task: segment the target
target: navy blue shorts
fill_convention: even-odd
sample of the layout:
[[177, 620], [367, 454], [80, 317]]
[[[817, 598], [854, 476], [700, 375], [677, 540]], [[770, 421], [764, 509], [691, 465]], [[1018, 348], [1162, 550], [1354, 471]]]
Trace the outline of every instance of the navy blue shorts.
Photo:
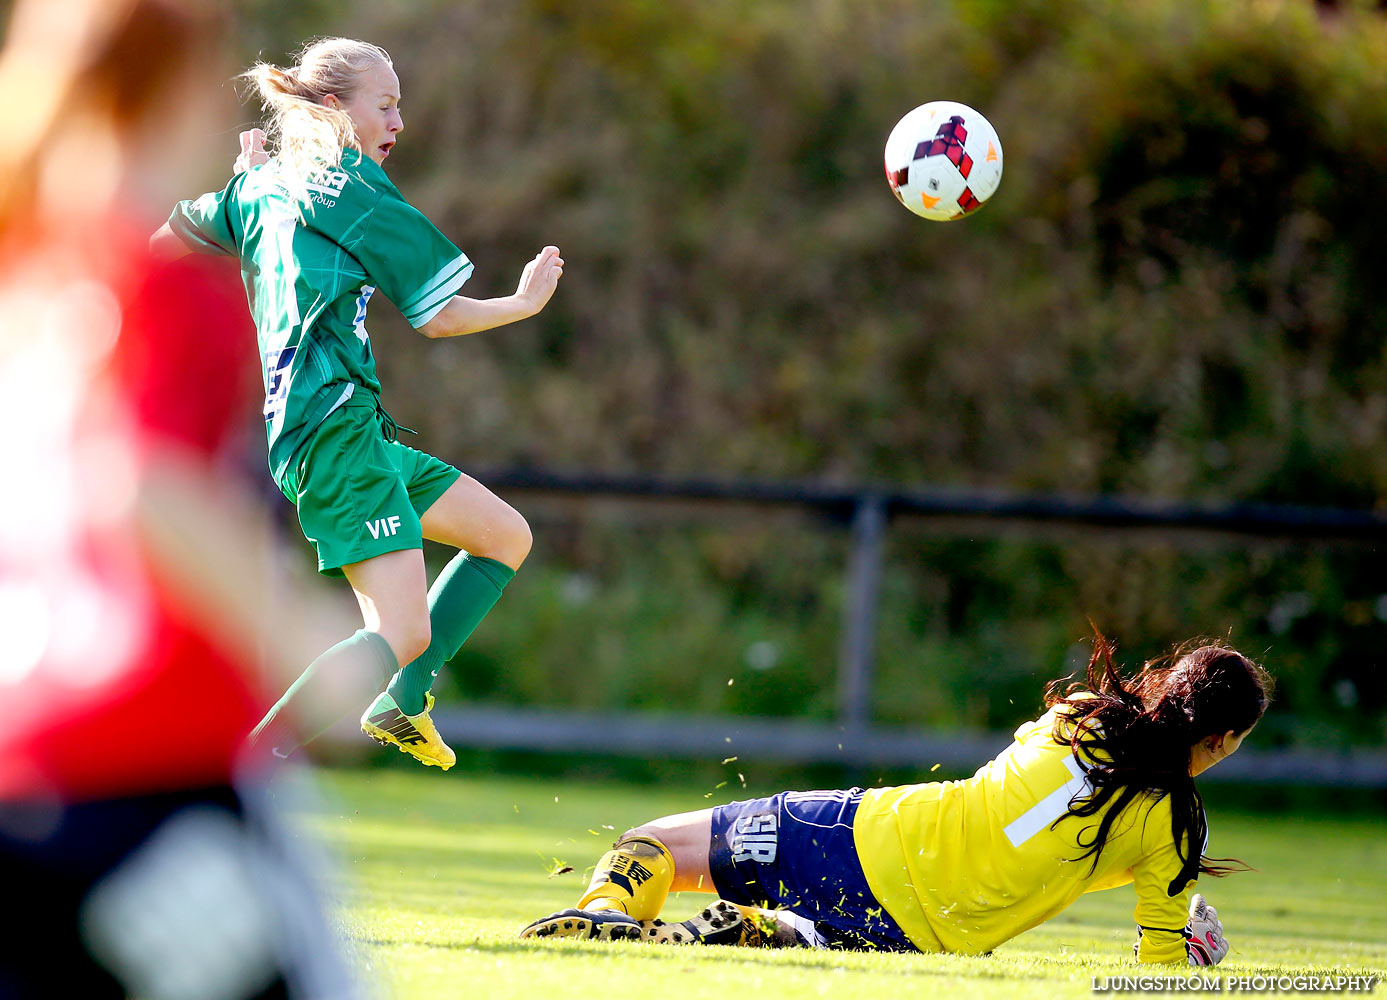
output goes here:
[[783, 792], [770, 797], [714, 807], [709, 858], [711, 875], [720, 897], [741, 905], [783, 907], [811, 921], [828, 947], [901, 951], [916, 950], [898, 924], [885, 911], [868, 886], [855, 849], [852, 824], [864, 790], [855, 788], [837, 791]]

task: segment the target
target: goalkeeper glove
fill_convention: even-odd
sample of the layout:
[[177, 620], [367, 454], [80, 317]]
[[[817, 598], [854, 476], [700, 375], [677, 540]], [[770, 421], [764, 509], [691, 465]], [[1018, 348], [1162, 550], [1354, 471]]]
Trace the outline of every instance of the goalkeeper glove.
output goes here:
[[1188, 924], [1183, 928], [1189, 965], [1195, 966], [1208, 966], [1218, 964], [1229, 952], [1229, 944], [1224, 935], [1223, 926], [1214, 907], [1208, 905], [1201, 894], [1195, 893], [1191, 898]]

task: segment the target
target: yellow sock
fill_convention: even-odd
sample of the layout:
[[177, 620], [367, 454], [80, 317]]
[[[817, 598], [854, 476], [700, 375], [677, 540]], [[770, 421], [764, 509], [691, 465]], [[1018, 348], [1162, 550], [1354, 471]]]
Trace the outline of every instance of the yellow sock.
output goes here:
[[632, 837], [621, 840], [599, 860], [588, 888], [578, 904], [579, 909], [617, 909], [638, 920], [652, 920], [658, 915], [668, 895], [674, 875], [673, 859], [667, 848], [656, 839], [643, 837]]

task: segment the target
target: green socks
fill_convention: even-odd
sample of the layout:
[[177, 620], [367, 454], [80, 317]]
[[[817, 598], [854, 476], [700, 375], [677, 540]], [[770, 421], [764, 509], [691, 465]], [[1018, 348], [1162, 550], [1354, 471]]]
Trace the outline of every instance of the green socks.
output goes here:
[[320, 654], [289, 688], [248, 737], [252, 746], [267, 748], [281, 759], [320, 734], [345, 715], [359, 710], [362, 699], [368, 700], [381, 683], [398, 669], [398, 662], [390, 646], [381, 635], [362, 629]]
[[515, 575], [514, 571], [501, 562], [460, 552], [442, 571], [428, 593], [432, 642], [423, 654], [401, 669], [388, 643], [379, 634], [362, 629], [318, 656], [274, 705], [250, 735], [250, 743], [283, 758], [322, 733], [341, 718], [359, 710], [388, 677], [388, 691], [404, 714], [416, 715], [424, 711], [426, 696], [443, 664], [454, 656], [499, 598], [504, 587]]
[[515, 571], [499, 561], [473, 555], [463, 551], [451, 560], [438, 576], [429, 592], [429, 613], [432, 639], [429, 646], [423, 654], [401, 669], [390, 679], [387, 689], [403, 713], [416, 716], [425, 710], [425, 698], [442, 666], [456, 654], [481, 621], [498, 601], [504, 587], [515, 576]]

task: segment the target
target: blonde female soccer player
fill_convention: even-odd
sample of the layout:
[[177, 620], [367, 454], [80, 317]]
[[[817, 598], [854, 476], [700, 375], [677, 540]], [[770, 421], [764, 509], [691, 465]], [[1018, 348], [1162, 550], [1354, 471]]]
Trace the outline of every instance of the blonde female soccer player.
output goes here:
[[[383, 408], [366, 318], [368, 304], [377, 290], [392, 301], [413, 327], [429, 338], [457, 337], [535, 316], [553, 296], [565, 262], [550, 245], [525, 266], [514, 295], [478, 300], [457, 294], [474, 269], [470, 260], [404, 198], [382, 169], [402, 130], [400, 82], [385, 49], [362, 41], [328, 37], [308, 45], [288, 69], [261, 62], [246, 72], [269, 114], [268, 135], [276, 155], [267, 155], [261, 130], [242, 134], [236, 175], [224, 189], [178, 205], [151, 243], [165, 257], [194, 251], [238, 256], [258, 335], [265, 390], [264, 414], [273, 479], [297, 508], [302, 531], [317, 548], [320, 573], [347, 577], [359, 602], [365, 627], [320, 655], [254, 729], [252, 742], [282, 758], [349, 710], [339, 693], [356, 687], [343, 681], [372, 675], [384, 689], [361, 717], [364, 732], [429, 764], [448, 769], [456, 759], [430, 719], [432, 680], [491, 608], [530, 550], [531, 534], [523, 517], [473, 478], [396, 440], [398, 427]], [[425, 537], [462, 549], [428, 589], [422, 547]]]
[[[1213, 964], [1228, 952], [1217, 913], [1189, 888], [1201, 872], [1218, 876], [1233, 869], [1203, 856], [1208, 828], [1194, 778], [1235, 751], [1266, 709], [1269, 680], [1261, 667], [1223, 644], [1203, 645], [1147, 666], [1127, 681], [1114, 668], [1110, 646], [1099, 636], [1083, 683], [1047, 687], [1046, 714], [1017, 728], [1014, 742], [970, 779], [865, 790], [792, 792], [659, 819], [627, 832], [600, 862], [578, 906], [537, 921], [520, 932], [523, 937], [571, 936], [693, 943], [786, 944], [981, 954], [1064, 910], [1083, 893], [1133, 883], [1136, 891], [1137, 957], [1141, 962]], [[691, 920], [668, 924], [656, 919], [669, 890], [715, 892], [723, 899]]]

